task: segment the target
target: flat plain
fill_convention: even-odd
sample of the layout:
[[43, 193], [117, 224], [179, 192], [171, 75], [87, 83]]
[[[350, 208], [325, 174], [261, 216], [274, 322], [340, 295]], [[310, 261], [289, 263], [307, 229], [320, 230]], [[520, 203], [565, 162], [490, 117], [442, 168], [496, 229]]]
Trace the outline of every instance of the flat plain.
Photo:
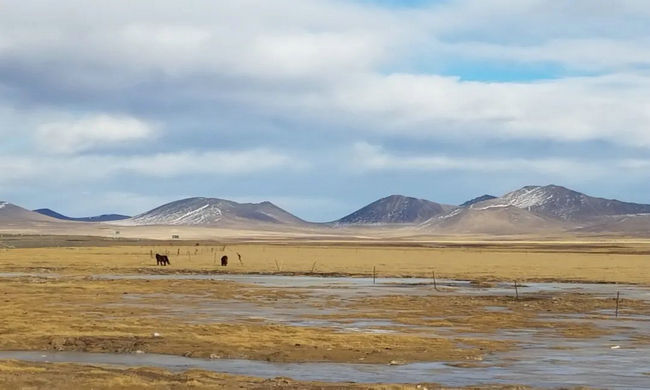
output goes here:
[[[650, 241], [630, 239], [498, 240], [463, 239], [368, 241], [351, 242], [278, 240], [259, 242], [116, 240], [78, 236], [2, 236], [0, 254], [0, 351], [35, 351], [44, 357], [32, 361], [7, 358], [0, 361], [0, 385], [6, 388], [68, 388], [71, 383], [87, 388], [418, 388], [461, 387], [502, 388], [547, 387], [542, 379], [505, 372], [502, 376], [484, 377], [485, 370], [509, 366], [531, 338], [545, 348], [535, 353], [575, 350], [576, 359], [584, 358], [583, 344], [609, 352], [621, 348], [620, 335], [638, 348], [649, 348], [647, 329], [650, 303], [645, 294], [650, 282]], [[124, 366], [84, 359], [84, 353], [118, 356], [163, 356], [185, 358], [198, 366], [130, 364]], [[168, 254], [172, 265], [157, 267], [153, 254]], [[56, 353], [82, 353], [69, 361], [57, 360]], [[617, 291], [624, 290], [618, 302], [620, 319], [613, 323]], [[467, 379], [460, 382], [451, 370], [458, 370]], [[219, 265], [223, 255], [230, 259], [227, 268]], [[302, 371], [291, 364], [314, 364]], [[593, 384], [580, 382], [568, 387], [588, 387]], [[416, 370], [419, 364], [430, 364], [434, 368]], [[324, 369], [330, 363], [338, 376]], [[277, 366], [256, 368], [261, 362]]]

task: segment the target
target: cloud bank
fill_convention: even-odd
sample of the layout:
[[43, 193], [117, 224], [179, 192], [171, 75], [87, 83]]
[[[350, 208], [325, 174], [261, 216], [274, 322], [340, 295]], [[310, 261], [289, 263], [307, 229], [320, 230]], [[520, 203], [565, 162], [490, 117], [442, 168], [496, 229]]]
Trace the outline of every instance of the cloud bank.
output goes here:
[[[427, 196], [424, 180], [404, 179], [406, 174], [437, 175], [436, 180], [454, 181], [456, 189], [439, 195], [459, 203], [483, 185], [499, 191], [538, 180], [558, 181], [600, 194], [632, 197], [648, 188], [638, 184], [650, 152], [650, 50], [650, 2], [638, 0], [579, 0], [554, 4], [539, 0], [460, 0], [423, 2], [407, 7], [384, 2], [323, 0], [242, 0], [237, 2], [190, 0], [182, 4], [169, 0], [97, 0], [92, 5], [80, 0], [53, 2], [9, 0], [0, 5], [0, 134], [3, 138], [0, 181], [9, 187], [0, 195], [35, 204], [39, 188], [54, 170], [61, 182], [118, 193], [136, 193], [142, 199], [158, 199], [153, 178], [182, 182], [186, 193], [219, 196], [219, 188], [186, 182], [185, 178], [203, 175], [209, 183], [227, 177], [236, 197], [261, 196], [265, 187], [271, 199], [309, 199], [346, 208], [340, 197], [366, 198], [385, 192], [413, 191]], [[502, 179], [478, 180], [471, 187], [456, 177], [473, 178], [477, 172], [500, 172]], [[631, 168], [628, 181], [608, 167]], [[73, 200], [78, 189], [63, 189]], [[297, 208], [308, 209], [305, 202], [295, 202]], [[359, 182], [360, 170], [369, 175]]]

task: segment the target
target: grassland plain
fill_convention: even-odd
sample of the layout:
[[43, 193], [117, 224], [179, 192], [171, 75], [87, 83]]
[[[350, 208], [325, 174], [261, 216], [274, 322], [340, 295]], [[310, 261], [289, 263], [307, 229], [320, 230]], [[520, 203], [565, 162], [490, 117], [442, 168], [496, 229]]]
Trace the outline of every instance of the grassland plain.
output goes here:
[[[21, 243], [4, 240], [4, 249], [0, 249], [0, 268], [6, 271], [45, 269], [66, 273], [88, 274], [115, 271], [132, 273], [145, 272], [186, 272], [273, 273], [369, 276], [375, 269], [378, 276], [412, 277], [430, 277], [434, 271], [438, 277], [469, 280], [574, 281], [618, 283], [650, 284], [650, 241], [643, 240], [589, 241], [448, 241], [426, 242], [343, 243], [319, 242], [295, 244], [280, 241], [272, 243], [242, 243], [129, 241], [127, 246], [122, 241], [67, 239], [60, 238], [49, 242], [49, 247], [27, 248], [15, 248]], [[173, 266], [163, 269], [155, 267], [154, 253], [169, 254]], [[218, 259], [227, 254], [231, 260], [227, 268], [218, 267]], [[103, 246], [92, 246], [98, 242]]]
[[[542, 329], [557, 337], [589, 339], [608, 333], [587, 321], [540, 321], [537, 314], [588, 313], [612, 308], [612, 301], [578, 294], [563, 294], [514, 300], [510, 297], [438, 296], [434, 294], [407, 297], [394, 294], [383, 296], [316, 299], [300, 288], [273, 288], [220, 280], [160, 280], [96, 279], [97, 275], [219, 274], [223, 273], [242, 274], [335, 275], [368, 276], [375, 270], [378, 276], [429, 277], [470, 280], [479, 285], [500, 281], [569, 281], [650, 284], [650, 244], [642, 241], [542, 241], [496, 242], [465, 241], [361, 243], [238, 243], [159, 241], [116, 241], [77, 237], [15, 238], [2, 240], [4, 249], [0, 249], [0, 273], [14, 274], [0, 279], [0, 350], [50, 350], [127, 353], [139, 351], [196, 357], [236, 358], [280, 362], [400, 363], [424, 361], [444, 361], [470, 364], [491, 353], [516, 348], [514, 343], [494, 337], [502, 329]], [[9, 388], [64, 388], [71, 378], [83, 388], [338, 388], [414, 388], [406, 385], [361, 385], [308, 383], [284, 379], [268, 380], [192, 370], [181, 374], [150, 368], [117, 369], [113, 367], [0, 361], [0, 387]], [[307, 302], [316, 309], [303, 318], [345, 324], [351, 312], [364, 319], [385, 321], [384, 333], [349, 332], [327, 325], [305, 326], [240, 317], [215, 318], [187, 313], [200, 313], [207, 303], [218, 302], [257, 306], [261, 309], [279, 306], [291, 307]], [[645, 302], [623, 299], [624, 313], [648, 315], [650, 309]], [[173, 264], [169, 267], [155, 267], [154, 253], [168, 253]], [[224, 269], [216, 264], [222, 255], [229, 255], [230, 265]], [[486, 307], [503, 307], [507, 312], [487, 312]]]

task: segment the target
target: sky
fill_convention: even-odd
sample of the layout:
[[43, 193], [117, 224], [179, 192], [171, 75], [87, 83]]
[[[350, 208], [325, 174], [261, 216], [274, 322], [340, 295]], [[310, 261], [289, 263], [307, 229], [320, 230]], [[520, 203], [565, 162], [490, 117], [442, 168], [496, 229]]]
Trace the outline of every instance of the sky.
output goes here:
[[93, 0], [7, 0], [0, 2], [0, 198], [30, 209], [48, 207], [73, 217], [110, 213], [137, 214], [177, 199], [199, 196], [254, 202], [268, 200], [307, 220], [332, 221], [386, 195], [402, 194], [454, 205], [483, 194], [501, 195], [526, 185], [558, 184], [596, 196], [650, 203], [650, 3], [646, 0], [404, 0], [184, 0]]

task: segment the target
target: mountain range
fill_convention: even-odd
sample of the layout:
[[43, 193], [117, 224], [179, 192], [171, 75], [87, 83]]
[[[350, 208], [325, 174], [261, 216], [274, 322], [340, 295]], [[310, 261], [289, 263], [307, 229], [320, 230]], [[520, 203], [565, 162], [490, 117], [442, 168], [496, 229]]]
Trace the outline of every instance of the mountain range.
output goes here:
[[431, 201], [398, 195], [392, 195], [376, 201], [347, 216], [335, 221], [336, 224], [392, 224], [415, 223], [423, 222], [435, 216], [442, 215], [454, 207], [437, 203]]
[[0, 224], [3, 226], [15, 226], [27, 224], [35, 224], [51, 222], [56, 222], [57, 219], [37, 213], [4, 201], [0, 201]]
[[251, 224], [292, 225], [304, 225], [306, 222], [270, 202], [252, 203], [239, 203], [223, 199], [198, 197], [185, 199], [169, 203], [124, 221], [125, 224], [138, 225], [210, 225], [229, 226]]
[[442, 204], [427, 200], [399, 195], [393, 195], [377, 200], [338, 220], [328, 223], [312, 223], [304, 221], [270, 202], [252, 203], [241, 203], [215, 198], [190, 198], [172, 202], [133, 217], [111, 214], [96, 217], [80, 218], [70, 218], [48, 209], [39, 209], [36, 213], [5, 202], [0, 202], [0, 226], [13, 226], [21, 223], [32, 224], [50, 224], [58, 222], [82, 223], [101, 222], [126, 226], [158, 225], [189, 226], [205, 226], [254, 229], [260, 227], [281, 227], [335, 229], [340, 227], [357, 228], [369, 228], [399, 226], [412, 228], [421, 233], [452, 234], [513, 234], [559, 232], [609, 232], [650, 234], [650, 205], [625, 202], [588, 196], [561, 186], [549, 185], [545, 186], [527, 186], [499, 197], [484, 195], [457, 206]]
[[638, 204], [593, 197], [556, 185], [546, 186], [527, 186], [497, 198], [473, 204], [469, 207], [476, 208], [513, 206], [547, 217], [570, 221], [583, 221], [605, 216], [640, 214], [650, 214], [650, 205]]
[[82, 222], [106, 222], [117, 221], [132, 218], [128, 216], [117, 214], [106, 214], [98, 216], [88, 217], [83, 217], [77, 218], [69, 217], [47, 208], [34, 210], [34, 212], [60, 220]]

